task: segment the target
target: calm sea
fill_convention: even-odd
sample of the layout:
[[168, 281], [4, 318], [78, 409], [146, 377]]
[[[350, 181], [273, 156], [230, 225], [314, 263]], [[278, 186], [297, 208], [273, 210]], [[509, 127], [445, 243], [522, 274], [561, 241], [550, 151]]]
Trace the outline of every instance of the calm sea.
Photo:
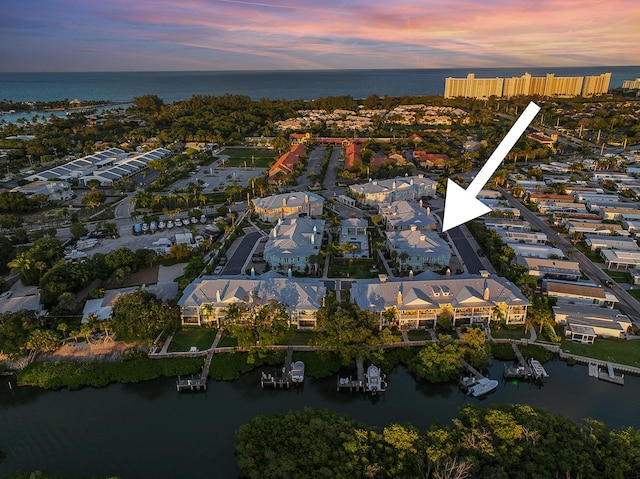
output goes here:
[[321, 97], [347, 95], [360, 99], [373, 94], [384, 96], [443, 95], [446, 77], [464, 77], [472, 71], [478, 77], [504, 77], [519, 76], [527, 72], [539, 77], [551, 72], [558, 76], [572, 76], [595, 75], [607, 72], [612, 72], [611, 88], [621, 87], [622, 80], [640, 78], [640, 66], [630, 67], [605, 67], [551, 68], [449, 69], [359, 70], [202, 72], [147, 72], [65, 73], [0, 73], [0, 98], [16, 101], [47, 101], [69, 99], [127, 102], [138, 96], [155, 93], [167, 103], [188, 98], [195, 94], [204, 95], [242, 94], [257, 100], [261, 98], [311, 100]]

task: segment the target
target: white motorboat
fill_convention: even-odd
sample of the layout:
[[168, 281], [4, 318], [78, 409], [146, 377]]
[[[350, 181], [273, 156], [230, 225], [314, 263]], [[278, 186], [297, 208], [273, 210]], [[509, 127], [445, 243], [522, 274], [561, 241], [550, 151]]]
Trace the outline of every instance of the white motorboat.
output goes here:
[[533, 371], [534, 375], [536, 379], [544, 378], [549, 376], [548, 374], [542, 365], [539, 361], [534, 359], [530, 359], [529, 363]]
[[295, 361], [292, 366], [291, 373], [291, 378], [292, 382], [297, 383], [302, 383], [304, 380], [304, 372], [305, 366], [303, 361]]
[[380, 369], [376, 366], [372, 364], [368, 367], [367, 372], [365, 376], [365, 387], [368, 392], [375, 394], [379, 391], [384, 391], [383, 380], [380, 373]]
[[470, 387], [467, 393], [475, 397], [478, 397], [488, 393], [496, 388], [499, 384], [497, 380], [486, 378], [483, 377], [477, 381], [477, 383]]

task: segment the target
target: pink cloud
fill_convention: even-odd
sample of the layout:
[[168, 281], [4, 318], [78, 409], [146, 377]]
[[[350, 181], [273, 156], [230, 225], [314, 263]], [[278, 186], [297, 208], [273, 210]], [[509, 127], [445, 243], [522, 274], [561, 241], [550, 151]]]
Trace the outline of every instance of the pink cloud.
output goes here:
[[260, 57], [275, 68], [334, 68], [349, 64], [355, 67], [458, 67], [527, 65], [537, 66], [607, 64], [640, 65], [640, 5], [637, 1], [616, 0], [606, 3], [594, 0], [542, 0], [538, 1], [474, 0], [399, 0], [395, 2], [376, 0], [337, 1], [287, 0], [139, 0], [135, 2], [120, 0], [98, 3], [75, 0], [67, 0], [65, 8], [47, 11], [47, 20], [64, 22], [65, 28], [54, 30], [54, 35], [76, 35], [90, 42], [112, 38], [119, 43], [127, 44], [185, 62], [176, 52], [189, 51], [194, 65], [200, 68], [215, 64], [217, 52], [234, 56], [234, 67], [246, 59], [247, 69]]

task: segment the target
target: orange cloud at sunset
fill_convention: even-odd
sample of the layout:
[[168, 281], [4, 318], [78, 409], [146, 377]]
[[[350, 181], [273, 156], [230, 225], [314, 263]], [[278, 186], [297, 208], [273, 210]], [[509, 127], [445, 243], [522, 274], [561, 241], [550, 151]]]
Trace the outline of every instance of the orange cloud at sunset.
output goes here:
[[280, 1], [209, 0], [171, 1], [167, 0], [130, 2], [118, 0], [100, 3], [75, 0], [23, 2], [19, 0], [8, 0], [5, 4], [7, 15], [0, 21], [2, 69], [6, 71], [23, 71], [39, 65], [46, 70], [104, 69], [109, 70], [150, 69], [209, 70], [218, 69], [308, 69], [545, 66], [640, 65], [640, 4], [636, 1], [619, 0], [606, 3], [593, 1], [470, 1], [466, 0], [434, 1], [400, 0], [396, 2], [366, 1]]

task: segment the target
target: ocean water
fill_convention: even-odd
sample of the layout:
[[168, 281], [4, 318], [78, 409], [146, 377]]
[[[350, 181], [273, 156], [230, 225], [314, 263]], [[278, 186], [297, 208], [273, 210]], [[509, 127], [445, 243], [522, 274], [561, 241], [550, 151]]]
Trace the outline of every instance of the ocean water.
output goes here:
[[257, 100], [261, 98], [313, 100], [320, 97], [348, 95], [360, 100], [372, 94], [383, 96], [443, 95], [446, 77], [464, 77], [472, 71], [478, 77], [504, 77], [519, 76], [527, 72], [539, 77], [551, 72], [558, 76], [596, 75], [606, 72], [612, 72], [611, 88], [621, 87], [622, 80], [640, 78], [640, 66], [628, 67], [601, 67], [542, 68], [432, 69], [293, 71], [151, 72], [32, 73], [0, 73], [0, 99], [19, 101], [88, 100], [105, 100], [117, 102], [130, 102], [134, 97], [153, 93], [168, 103], [188, 98], [194, 95], [207, 95], [242, 94]]

